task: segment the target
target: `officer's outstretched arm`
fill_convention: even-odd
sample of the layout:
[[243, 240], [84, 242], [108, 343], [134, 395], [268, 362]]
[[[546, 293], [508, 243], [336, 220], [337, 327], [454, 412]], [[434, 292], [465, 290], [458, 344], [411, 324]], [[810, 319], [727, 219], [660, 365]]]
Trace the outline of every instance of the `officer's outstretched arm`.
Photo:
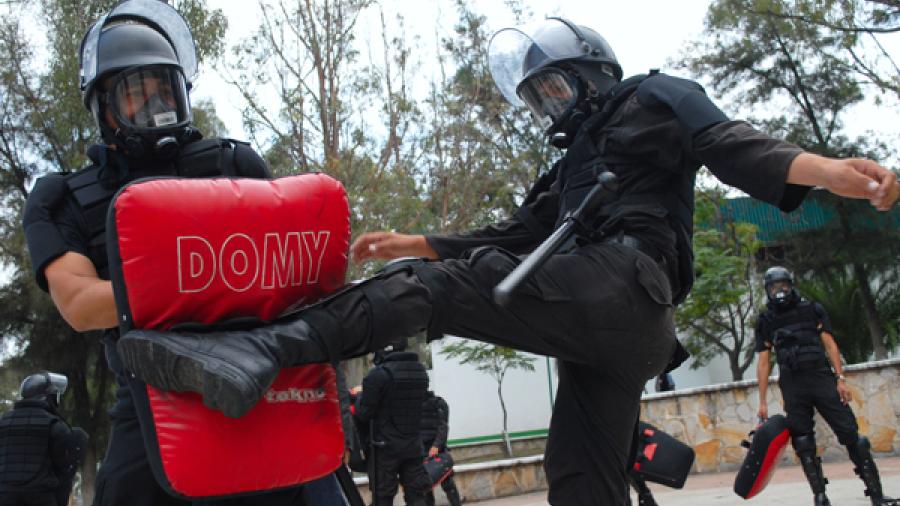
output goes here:
[[111, 282], [100, 279], [94, 266], [86, 256], [70, 251], [57, 258], [45, 268], [44, 273], [48, 281], [51, 298], [65, 320], [77, 331], [82, 332], [117, 327], [117, 314]]
[[861, 199], [868, 199], [873, 206], [881, 211], [888, 211], [900, 196], [900, 184], [895, 173], [871, 160], [851, 158], [843, 159], [832, 159], [809, 153], [803, 153], [795, 158], [788, 169], [787, 183], [811, 186], [820, 186], [839, 196]]

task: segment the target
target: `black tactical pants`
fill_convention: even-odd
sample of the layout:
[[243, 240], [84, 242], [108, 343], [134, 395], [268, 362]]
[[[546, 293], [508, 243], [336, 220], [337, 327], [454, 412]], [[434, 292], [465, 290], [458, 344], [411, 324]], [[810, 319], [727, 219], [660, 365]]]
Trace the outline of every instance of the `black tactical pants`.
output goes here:
[[832, 429], [842, 445], [854, 444], [858, 438], [858, 426], [854, 415], [850, 407], [842, 403], [836, 387], [836, 379], [830, 370], [812, 370], [810, 371], [784, 371], [780, 373], [779, 383], [785, 403], [785, 410], [787, 414], [787, 422], [792, 436], [814, 435], [813, 409], [817, 410]]
[[514, 296], [508, 307], [497, 306], [492, 299], [492, 288], [519, 264], [518, 258], [503, 250], [488, 247], [475, 250], [465, 259], [433, 262], [387, 274], [348, 291], [300, 315], [334, 348], [331, 353], [352, 357], [383, 346], [398, 336], [409, 336], [428, 328], [430, 336], [457, 335], [561, 359], [559, 391], [551, 424], [545, 465], [550, 488], [551, 505], [624, 505], [627, 491], [627, 465], [643, 384], [663, 371], [676, 347], [670, 285], [664, 272], [650, 257], [619, 243], [590, 244], [569, 254], [554, 255]]
[[398, 486], [402, 485], [405, 504], [409, 506], [424, 506], [424, 494], [430, 487], [431, 483], [422, 463], [423, 459], [419, 456], [413, 458], [392, 456], [376, 450], [375, 458], [369, 460], [368, 474], [373, 498], [372, 505], [377, 506], [389, 506], [393, 504], [393, 500], [398, 491]]

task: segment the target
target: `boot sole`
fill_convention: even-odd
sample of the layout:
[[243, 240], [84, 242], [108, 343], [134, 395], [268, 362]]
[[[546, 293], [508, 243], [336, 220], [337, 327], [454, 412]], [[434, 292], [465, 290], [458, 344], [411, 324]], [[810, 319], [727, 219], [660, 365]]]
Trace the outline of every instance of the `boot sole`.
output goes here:
[[231, 418], [239, 418], [251, 409], [260, 397], [259, 389], [255, 388], [255, 381], [237, 368], [229, 367], [218, 360], [211, 364], [195, 356], [199, 353], [172, 342], [163, 342], [154, 339], [134, 336], [120, 340], [118, 348], [120, 355], [127, 368], [138, 378], [146, 383], [163, 390], [179, 392], [193, 392], [201, 394], [205, 405], [210, 408], [219, 411]]

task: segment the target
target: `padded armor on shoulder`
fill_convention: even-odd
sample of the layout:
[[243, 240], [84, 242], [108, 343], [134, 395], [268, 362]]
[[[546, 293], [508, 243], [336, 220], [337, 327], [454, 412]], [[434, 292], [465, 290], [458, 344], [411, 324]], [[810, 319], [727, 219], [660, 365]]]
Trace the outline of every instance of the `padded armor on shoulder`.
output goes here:
[[656, 74], [653, 79], [646, 79], [639, 85], [636, 91], [637, 99], [644, 105], [651, 107], [662, 104], [670, 108], [681, 123], [688, 129], [688, 133], [693, 136], [711, 126], [728, 120], [727, 116], [716, 106], [709, 99], [701, 85], [696, 82], [663, 74]]
[[60, 419], [42, 408], [30, 406], [18, 406], [0, 417], [0, 488], [19, 487], [28, 489], [45, 486], [51, 487], [56, 486], [56, 477], [51, 473], [49, 456], [51, 428]]

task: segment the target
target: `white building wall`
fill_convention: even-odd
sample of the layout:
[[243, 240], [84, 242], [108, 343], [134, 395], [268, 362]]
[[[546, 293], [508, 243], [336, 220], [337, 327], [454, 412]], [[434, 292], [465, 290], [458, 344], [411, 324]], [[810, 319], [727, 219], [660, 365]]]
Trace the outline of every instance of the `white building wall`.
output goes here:
[[[431, 388], [447, 401], [450, 411], [449, 428], [449, 439], [462, 439], [500, 434], [502, 430], [502, 413], [497, 392], [497, 385], [492, 377], [479, 371], [471, 364], [461, 365], [454, 359], [449, 359], [439, 353], [441, 347], [460, 338], [449, 336], [430, 344], [432, 353], [432, 369], [430, 373]], [[557, 382], [551, 361], [544, 357], [526, 354], [535, 358], [535, 371], [509, 370], [503, 384], [503, 391], [508, 413], [508, 430], [512, 433], [548, 429], [552, 407], [551, 400], [551, 390], [554, 397]], [[548, 362], [550, 366], [550, 374], [548, 378]]]
[[[431, 388], [448, 402], [450, 409], [450, 430], [449, 439], [455, 440], [489, 436], [500, 434], [502, 430], [502, 413], [498, 399], [496, 382], [488, 375], [479, 371], [471, 364], [461, 365], [454, 359], [449, 359], [439, 353], [441, 347], [461, 338], [449, 336], [442, 340], [431, 342], [432, 368], [429, 372]], [[552, 409], [551, 395], [556, 398], [557, 379], [554, 361], [542, 356], [526, 354], [535, 358], [535, 371], [511, 370], [504, 381], [503, 390], [509, 417], [508, 428], [511, 433], [548, 429]], [[704, 367], [694, 370], [690, 369], [691, 359], [672, 373], [677, 389], [689, 388], [732, 381], [727, 359], [721, 355]], [[755, 360], [745, 374], [745, 379], [755, 378]], [[646, 393], [655, 393], [654, 380], [646, 384]]]

